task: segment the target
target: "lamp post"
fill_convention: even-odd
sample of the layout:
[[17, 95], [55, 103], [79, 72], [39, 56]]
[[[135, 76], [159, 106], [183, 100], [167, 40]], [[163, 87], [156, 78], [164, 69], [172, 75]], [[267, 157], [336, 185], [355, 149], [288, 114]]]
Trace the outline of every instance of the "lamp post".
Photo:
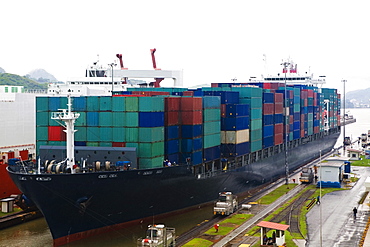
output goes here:
[[322, 230], [322, 208], [323, 206], [321, 205], [322, 197], [322, 172], [321, 161], [322, 157], [321, 150], [320, 151], [320, 179], [319, 181], [320, 185], [319, 189], [320, 188], [319, 194], [320, 204], [320, 246], [322, 247], [322, 235], [323, 237]]
[[113, 66], [116, 66], [118, 64], [112, 63], [111, 64], [107, 64], [111, 67], [111, 71], [112, 83], [112, 89], [111, 92], [113, 96], [114, 87], [114, 83], [113, 70]]
[[345, 130], [346, 126], [345, 119], [345, 108], [346, 110], [345, 106], [346, 102], [345, 101], [345, 85], [347, 81], [347, 80], [342, 79], [344, 80], [342, 80], [343, 84], [343, 149], [345, 152], [345, 139], [346, 135]]
[[289, 170], [287, 156], [288, 147], [287, 142], [288, 136], [288, 132], [287, 130], [289, 121], [288, 120], [287, 109], [289, 106], [287, 102], [287, 88], [286, 81], [287, 67], [291, 64], [288, 62], [284, 62], [280, 64], [283, 65], [284, 69], [283, 68], [283, 73], [285, 73], [284, 84], [284, 116], [285, 114], [284, 120], [285, 118], [284, 125], [285, 144], [285, 172], [286, 177], [285, 179], [286, 185], [288, 185], [289, 175]]

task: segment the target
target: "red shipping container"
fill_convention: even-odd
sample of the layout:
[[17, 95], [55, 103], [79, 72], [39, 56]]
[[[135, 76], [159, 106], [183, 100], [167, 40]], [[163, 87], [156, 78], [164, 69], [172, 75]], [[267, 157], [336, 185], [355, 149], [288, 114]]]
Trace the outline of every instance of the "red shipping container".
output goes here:
[[283, 134], [281, 133], [279, 134], [275, 134], [274, 137], [274, 144], [277, 145], [282, 144], [283, 142]]
[[269, 115], [274, 114], [274, 104], [272, 103], [263, 103], [263, 114], [265, 115]]
[[211, 87], [218, 87], [220, 85], [217, 83], [211, 83]]
[[305, 130], [301, 130], [301, 137], [305, 137]]
[[283, 108], [284, 110], [283, 105], [282, 103], [275, 103], [275, 109], [274, 113], [277, 114], [283, 114]]
[[181, 111], [197, 111], [202, 110], [202, 98], [200, 97], [182, 97], [181, 100], [180, 107]]
[[112, 147], [126, 147], [126, 143], [124, 142], [112, 142]]
[[294, 118], [291, 114], [289, 117], [289, 123], [292, 124], [293, 124], [294, 120]]
[[274, 102], [277, 103], [281, 103], [282, 105], [283, 101], [283, 94], [281, 93], [275, 93], [274, 98]]
[[203, 116], [202, 111], [183, 111], [179, 114], [181, 114], [180, 119], [181, 117], [181, 124], [188, 125], [193, 125], [202, 124], [203, 120]]
[[226, 116], [226, 104], [221, 104], [221, 117], [225, 118]]
[[263, 88], [266, 89], [271, 89], [271, 83], [263, 83]]
[[179, 97], [166, 97], [165, 100], [165, 111], [178, 111], [180, 110], [180, 106], [181, 98]]
[[194, 91], [184, 91], [183, 94], [183, 96], [193, 96], [194, 95]]
[[51, 141], [66, 141], [66, 133], [62, 130], [65, 128], [61, 126], [49, 126], [48, 129], [48, 140]]
[[307, 91], [307, 97], [309, 98], [313, 98], [314, 97], [314, 93], [313, 90], [309, 89]]
[[170, 112], [165, 112], [165, 126], [179, 125], [180, 123], [180, 112], [178, 111], [168, 111]]
[[277, 134], [283, 134], [283, 129], [284, 131], [283, 126], [283, 124], [281, 123], [279, 124], [275, 124], [274, 127], [274, 133]]

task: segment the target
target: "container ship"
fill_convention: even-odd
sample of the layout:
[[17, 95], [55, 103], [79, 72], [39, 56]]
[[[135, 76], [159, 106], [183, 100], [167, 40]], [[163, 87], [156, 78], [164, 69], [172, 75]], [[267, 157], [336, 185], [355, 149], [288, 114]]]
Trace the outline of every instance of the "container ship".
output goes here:
[[158, 215], [176, 212], [216, 200], [220, 191], [228, 191], [242, 195], [263, 184], [272, 182], [300, 166], [332, 150], [340, 133], [340, 97], [336, 89], [320, 88], [314, 84], [311, 77], [286, 72], [281, 75], [243, 83], [216, 83], [208, 87], [193, 89], [181, 87], [127, 88], [127, 91], [116, 91], [110, 96], [58, 96], [36, 97], [36, 149], [40, 159], [33, 161], [20, 161], [8, 166], [8, 172], [19, 189], [36, 204], [46, 219], [56, 246], [140, 222]]

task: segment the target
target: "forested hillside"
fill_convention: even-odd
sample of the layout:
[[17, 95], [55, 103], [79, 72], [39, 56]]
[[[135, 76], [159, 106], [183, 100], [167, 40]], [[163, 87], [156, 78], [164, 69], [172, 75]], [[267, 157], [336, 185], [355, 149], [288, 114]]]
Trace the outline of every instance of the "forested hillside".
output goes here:
[[8, 73], [0, 73], [0, 85], [7, 85], [24, 86], [25, 90], [41, 90], [39, 89], [46, 90], [47, 88], [47, 84], [41, 84], [37, 82], [26, 77]]

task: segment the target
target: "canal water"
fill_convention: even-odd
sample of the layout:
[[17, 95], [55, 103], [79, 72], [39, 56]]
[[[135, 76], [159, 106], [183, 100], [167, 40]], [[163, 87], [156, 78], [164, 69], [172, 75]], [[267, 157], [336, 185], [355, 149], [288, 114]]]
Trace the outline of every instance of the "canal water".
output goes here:
[[[0, 230], [0, 247], [48, 247], [52, 246], [52, 238], [45, 220], [42, 218], [6, 229]], [[114, 232], [99, 235], [86, 239], [74, 242], [65, 246], [77, 247], [88, 246], [90, 247], [115, 246], [136, 247], [136, 240], [140, 237], [144, 237], [144, 236], [148, 223], [143, 223], [133, 227], [127, 228]], [[176, 234], [179, 235], [187, 231], [198, 224], [202, 223], [205, 220], [212, 218], [213, 212], [211, 204], [210, 206], [197, 208], [192, 211], [158, 220], [153, 219], [153, 223], [164, 223], [168, 226], [176, 228]], [[354, 140], [361, 136], [362, 133], [366, 133], [370, 128], [370, 109], [349, 109], [350, 113], [356, 118], [357, 122], [346, 126], [346, 136], [350, 137]], [[338, 139], [336, 146], [337, 147], [341, 146], [343, 142], [343, 129], [341, 135]]]

